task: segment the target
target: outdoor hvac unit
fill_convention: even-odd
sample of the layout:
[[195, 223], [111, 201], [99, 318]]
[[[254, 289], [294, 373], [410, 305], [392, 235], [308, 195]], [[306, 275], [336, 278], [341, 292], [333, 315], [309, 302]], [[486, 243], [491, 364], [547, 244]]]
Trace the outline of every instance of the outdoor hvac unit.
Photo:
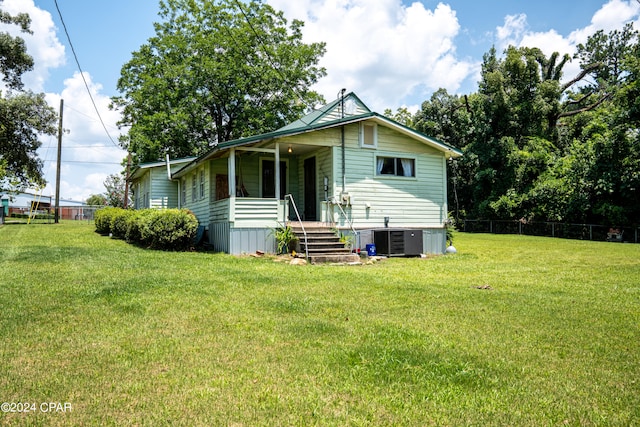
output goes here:
[[422, 230], [398, 229], [381, 229], [379, 230], [374, 230], [374, 241], [376, 248], [377, 254], [391, 256], [419, 256], [423, 250], [423, 245]]

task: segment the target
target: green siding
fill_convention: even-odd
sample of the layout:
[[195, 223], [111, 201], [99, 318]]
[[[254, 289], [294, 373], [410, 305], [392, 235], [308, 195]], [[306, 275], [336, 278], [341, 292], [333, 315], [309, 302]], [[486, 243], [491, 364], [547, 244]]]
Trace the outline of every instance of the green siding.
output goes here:
[[[356, 228], [369, 226], [374, 227], [383, 227], [385, 216], [390, 218], [389, 225], [393, 227], [441, 227], [446, 218], [446, 172], [444, 155], [399, 133], [378, 125], [378, 149], [359, 148], [358, 133], [358, 125], [347, 126], [345, 134], [346, 155], [346, 191], [353, 197], [351, 206], [343, 207]], [[383, 177], [375, 175], [376, 156], [402, 157], [415, 159], [415, 177]], [[334, 185], [333, 194], [339, 197], [342, 187], [341, 147], [333, 147]], [[345, 223], [337, 214], [338, 210], [334, 208], [334, 217], [340, 225]]]

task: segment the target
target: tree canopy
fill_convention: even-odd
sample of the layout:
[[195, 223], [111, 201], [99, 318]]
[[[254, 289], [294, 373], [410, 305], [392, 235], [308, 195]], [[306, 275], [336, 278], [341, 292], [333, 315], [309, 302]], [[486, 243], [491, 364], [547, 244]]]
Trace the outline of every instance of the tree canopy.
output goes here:
[[197, 155], [220, 142], [274, 130], [297, 118], [309, 107], [322, 101], [321, 96], [308, 88], [326, 73], [317, 63], [326, 50], [323, 43], [302, 44], [302, 21], [294, 20], [289, 24], [282, 14], [260, 0], [247, 2], [234, 0], [160, 0], [160, 14], [162, 21], [155, 24], [155, 36], [137, 50], [130, 61], [123, 66], [118, 86], [122, 96], [113, 98], [113, 105], [122, 111], [122, 125], [130, 126], [130, 131], [122, 142], [138, 162], [158, 160], [167, 153], [174, 157]]
[[[24, 40], [19, 37], [14, 37], [5, 32], [0, 32], [0, 74], [8, 90], [4, 93], [0, 93], [0, 191], [15, 191], [27, 187], [43, 185], [42, 162], [35, 153], [40, 146], [39, 135], [44, 134], [55, 134], [56, 114], [46, 102], [43, 94], [36, 94], [23, 90], [22, 75], [33, 68], [34, 62], [27, 52]], [[23, 32], [29, 32], [30, 19], [27, 14], [11, 15], [0, 9], [0, 23], [18, 25]]]
[[478, 92], [465, 96], [450, 95], [442, 88], [424, 103], [413, 119], [417, 129], [462, 149], [465, 156], [451, 164], [450, 205], [458, 218], [510, 219], [602, 223], [613, 225], [637, 222], [640, 217], [640, 88], [638, 80], [640, 73], [640, 46], [638, 32], [629, 24], [622, 29], [606, 33], [599, 31], [591, 36], [585, 44], [579, 45], [574, 59], [579, 61], [581, 72], [563, 81], [563, 68], [571, 58], [554, 53], [547, 58], [538, 48], [508, 47], [500, 58], [494, 48], [484, 55]]

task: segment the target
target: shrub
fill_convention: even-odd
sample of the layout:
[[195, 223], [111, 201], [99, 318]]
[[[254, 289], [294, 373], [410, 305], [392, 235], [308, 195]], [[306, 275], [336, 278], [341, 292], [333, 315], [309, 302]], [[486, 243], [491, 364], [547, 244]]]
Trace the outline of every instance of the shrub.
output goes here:
[[126, 237], [129, 221], [130, 218], [134, 216], [134, 211], [116, 208], [111, 218], [111, 232], [114, 237], [121, 239], [125, 239]]
[[127, 228], [125, 238], [126, 242], [141, 244], [147, 244], [142, 238], [141, 231], [149, 217], [153, 214], [154, 210], [150, 209], [144, 209], [142, 210], [133, 211], [133, 214], [127, 217]]
[[111, 207], [98, 210], [95, 216], [96, 231], [102, 234], [111, 234], [117, 238], [124, 239], [128, 242], [140, 244], [151, 248], [169, 250], [186, 250], [190, 248], [196, 235], [198, 224], [196, 217], [191, 211], [184, 209], [147, 209], [135, 211]]
[[156, 210], [145, 217], [144, 225], [140, 229], [141, 238], [144, 243], [155, 249], [174, 250], [185, 250], [190, 248], [197, 231], [198, 222], [194, 214], [188, 210], [184, 209], [169, 209], [165, 210]]
[[94, 217], [94, 220], [97, 232], [103, 235], [108, 235], [111, 231], [111, 224], [113, 215], [115, 215], [119, 208], [110, 207], [107, 207], [96, 210]]

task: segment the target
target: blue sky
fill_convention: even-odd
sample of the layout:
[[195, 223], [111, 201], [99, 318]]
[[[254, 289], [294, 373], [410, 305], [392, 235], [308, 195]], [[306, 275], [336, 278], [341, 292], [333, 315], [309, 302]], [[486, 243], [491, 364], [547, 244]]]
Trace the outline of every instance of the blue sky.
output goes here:
[[[329, 101], [334, 99], [341, 88], [356, 92], [369, 107], [380, 112], [387, 108], [408, 107], [412, 112], [440, 86], [452, 93], [470, 93], [476, 90], [482, 56], [494, 44], [500, 53], [508, 44], [538, 46], [548, 55], [555, 51], [570, 53], [594, 31], [621, 28], [625, 22], [634, 21], [639, 29], [640, 1], [636, 0], [422, 0], [418, 1], [394, 0], [267, 0], [273, 7], [283, 11], [288, 19], [297, 18], [305, 21], [304, 37], [306, 41], [326, 41], [328, 50], [321, 62], [329, 73], [315, 88]], [[64, 136], [61, 191], [64, 197], [79, 200], [104, 191], [103, 183], [107, 175], [121, 171], [120, 162], [126, 155], [111, 143], [98, 119], [78, 71], [53, 0], [3, 0], [0, 7], [12, 13], [23, 11], [32, 15], [34, 35], [25, 37], [29, 51], [36, 61], [36, 69], [24, 78], [28, 87], [37, 92], [45, 92], [50, 103], [57, 109], [60, 97], [65, 99], [64, 126], [71, 132]], [[131, 58], [131, 53], [154, 34], [153, 22], [158, 20], [158, 0], [58, 0], [58, 4], [91, 91], [111, 137], [115, 140], [120, 132], [115, 125], [119, 115], [107, 108], [110, 97], [117, 95], [116, 87], [122, 65]], [[49, 183], [43, 194], [53, 193], [55, 174], [55, 138], [45, 137], [39, 154], [44, 161], [46, 177]], [[565, 68], [567, 78], [578, 70], [574, 62]]]

